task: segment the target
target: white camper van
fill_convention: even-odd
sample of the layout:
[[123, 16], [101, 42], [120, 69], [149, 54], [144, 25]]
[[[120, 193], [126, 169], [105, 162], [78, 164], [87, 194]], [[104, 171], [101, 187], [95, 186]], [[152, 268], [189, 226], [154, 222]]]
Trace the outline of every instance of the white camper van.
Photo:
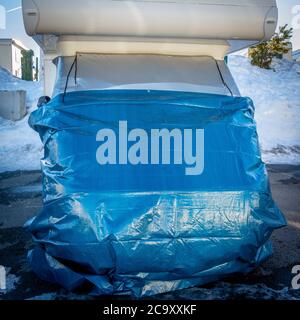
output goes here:
[[228, 54], [270, 38], [275, 30], [277, 19], [277, 9], [275, 0], [88, 0], [23, 0], [23, 7], [26, 30], [42, 47], [45, 57], [45, 94], [52, 97], [51, 103], [43, 103], [30, 115], [29, 124], [41, 136], [45, 151], [42, 163], [44, 193], [44, 207], [37, 217], [27, 224], [27, 228], [34, 236], [35, 248], [27, 255], [32, 268], [42, 279], [59, 284], [71, 291], [88, 281], [94, 295], [130, 294], [136, 297], [148, 296], [205, 284], [238, 273], [249, 273], [272, 254], [269, 238], [273, 230], [285, 225], [284, 217], [272, 199], [265, 166], [261, 159], [254, 115], [254, 107], [251, 99], [239, 96], [239, 92], [223, 58]]
[[[33, 37], [42, 49], [44, 57], [45, 87], [45, 95], [52, 97], [64, 91], [68, 72], [70, 76], [67, 91], [97, 89], [155, 89], [212, 93], [230, 95], [239, 95], [239, 92], [224, 61], [226, 55], [262, 41], [270, 39], [276, 28], [278, 16], [276, 0], [133, 0], [129, 1], [93, 0], [88, 1], [76, 0], [33, 0], [23, 0], [23, 13], [26, 32]], [[76, 56], [76, 67], [70, 69]]]

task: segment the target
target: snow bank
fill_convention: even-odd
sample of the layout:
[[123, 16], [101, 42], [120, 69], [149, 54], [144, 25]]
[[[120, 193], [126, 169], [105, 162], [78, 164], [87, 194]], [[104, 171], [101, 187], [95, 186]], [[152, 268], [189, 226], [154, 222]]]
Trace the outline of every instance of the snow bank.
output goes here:
[[256, 118], [259, 136], [263, 154], [264, 162], [271, 163], [300, 164], [300, 158], [300, 63], [283, 60], [276, 60], [272, 66], [272, 70], [266, 70], [252, 66], [248, 59], [242, 56], [233, 55], [229, 57], [229, 66], [239, 88], [243, 96], [247, 96], [252, 98], [254, 102], [256, 110]]
[[[0, 117], [0, 172], [22, 170], [36, 170], [40, 168], [40, 159], [42, 155], [43, 147], [38, 136], [28, 125], [28, 115], [23, 120], [16, 122], [5, 120]], [[27, 93], [27, 107], [29, 113], [36, 107], [37, 100], [43, 94], [42, 83], [38, 82], [23, 81], [11, 75], [7, 70], [0, 68], [0, 90], [25, 90]]]
[[36, 170], [40, 169], [40, 159], [43, 154], [43, 147], [38, 135], [28, 126], [28, 115], [22, 120], [17, 122], [9, 121], [0, 118], [0, 172], [23, 170]]
[[7, 90], [11, 91], [16, 90], [25, 90], [27, 93], [27, 108], [30, 109], [35, 106], [37, 101], [42, 94], [43, 93], [42, 84], [43, 83], [39, 82], [25, 81], [13, 76], [10, 72], [5, 69], [0, 67], [0, 90]]

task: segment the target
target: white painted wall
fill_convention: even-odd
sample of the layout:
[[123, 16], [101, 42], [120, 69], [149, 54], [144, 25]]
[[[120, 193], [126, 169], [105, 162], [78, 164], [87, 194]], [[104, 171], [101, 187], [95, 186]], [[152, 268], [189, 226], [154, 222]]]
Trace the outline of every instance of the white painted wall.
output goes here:
[[6, 69], [11, 72], [12, 72], [12, 46], [10, 42], [8, 41], [0, 41], [0, 65], [1, 67]]
[[22, 76], [22, 67], [21, 63], [22, 55], [22, 51], [21, 47], [14, 42], [14, 40], [10, 39], [1, 39], [0, 42], [0, 66], [6, 69], [10, 72], [15, 76], [21, 78]]
[[22, 66], [21, 62], [22, 56], [21, 49], [15, 45], [13, 43], [12, 45], [12, 69], [11, 73], [15, 76], [21, 78], [22, 78]]

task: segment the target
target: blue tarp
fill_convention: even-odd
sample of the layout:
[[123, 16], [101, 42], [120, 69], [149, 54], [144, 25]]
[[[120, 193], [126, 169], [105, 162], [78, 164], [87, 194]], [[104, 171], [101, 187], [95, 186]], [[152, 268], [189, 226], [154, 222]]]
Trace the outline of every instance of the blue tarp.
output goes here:
[[39, 133], [45, 147], [45, 155], [42, 161], [44, 209], [26, 225], [37, 245], [28, 255], [33, 269], [43, 280], [58, 283], [70, 291], [88, 282], [91, 286], [91, 295], [126, 294], [142, 297], [208, 283], [236, 273], [248, 273], [271, 255], [272, 249], [269, 239], [272, 231], [285, 225], [285, 219], [273, 201], [265, 166], [261, 159], [252, 102], [249, 98], [204, 94], [161, 91], [126, 90], [108, 91], [87, 91], [68, 93], [63, 103], [61, 95], [31, 114], [30, 126]]

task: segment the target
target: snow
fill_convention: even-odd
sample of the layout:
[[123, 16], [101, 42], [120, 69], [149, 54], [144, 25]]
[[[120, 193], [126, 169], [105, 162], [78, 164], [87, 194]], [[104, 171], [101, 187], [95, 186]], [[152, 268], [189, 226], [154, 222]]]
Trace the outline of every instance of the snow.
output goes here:
[[[229, 66], [242, 95], [253, 98], [256, 109], [256, 118], [264, 162], [270, 163], [300, 164], [300, 63], [283, 60], [276, 60], [273, 64], [271, 70], [264, 70], [251, 65], [247, 57], [239, 55], [230, 55], [229, 60]], [[40, 159], [43, 153], [43, 147], [38, 136], [28, 125], [28, 116], [17, 122], [8, 121], [0, 118], [0, 172], [22, 170], [38, 170], [40, 166]], [[34, 110], [37, 100], [42, 94], [42, 83], [23, 81], [14, 77], [7, 71], [0, 67], [0, 90], [18, 90], [22, 89], [27, 91], [27, 104], [29, 112]]]
[[6, 286], [5, 290], [0, 290], [0, 296], [8, 293], [15, 290], [18, 285], [20, 281], [20, 277], [18, 277], [15, 275], [10, 273], [11, 269], [12, 268], [5, 268], [6, 273], [5, 276], [6, 277], [5, 282], [5, 286]]
[[30, 109], [35, 106], [37, 101], [42, 94], [43, 92], [42, 86], [42, 82], [39, 82], [25, 81], [13, 76], [10, 72], [5, 69], [0, 67], [0, 90], [7, 90], [11, 91], [16, 90], [23, 90], [27, 91], [27, 108]]
[[[38, 135], [28, 126], [28, 114], [25, 118], [17, 122], [10, 121], [0, 118], [0, 172], [23, 170], [36, 170], [40, 168], [40, 158], [42, 157], [43, 147]], [[36, 106], [37, 101], [43, 92], [41, 82], [33, 82], [21, 80], [11, 75], [7, 70], [0, 68], [0, 90], [23, 90], [27, 91], [27, 109], [29, 114]]]
[[0, 118], [0, 172], [23, 170], [38, 170], [40, 167], [40, 158], [42, 157], [43, 147], [38, 135], [28, 126], [28, 115], [22, 120], [17, 122], [9, 121]]
[[233, 55], [229, 57], [229, 66], [235, 80], [241, 92], [241, 95], [251, 97], [254, 102], [256, 110], [255, 114], [263, 157], [263, 159], [266, 163], [279, 164], [300, 164], [300, 63], [295, 61], [291, 62], [287, 60], [275, 60], [271, 70], [265, 70], [251, 65], [250, 61], [244, 56]]

